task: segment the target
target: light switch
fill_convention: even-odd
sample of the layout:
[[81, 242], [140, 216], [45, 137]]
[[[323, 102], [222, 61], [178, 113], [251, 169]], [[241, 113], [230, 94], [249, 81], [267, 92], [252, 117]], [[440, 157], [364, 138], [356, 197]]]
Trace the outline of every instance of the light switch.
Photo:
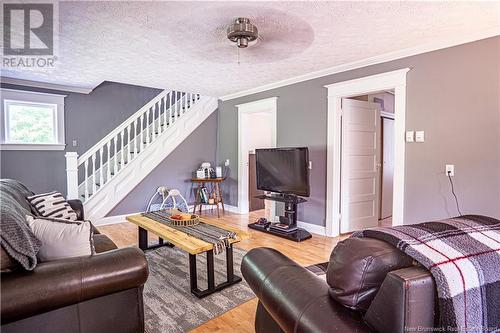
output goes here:
[[312, 161], [309, 161], [308, 167], [311, 171], [312, 167]]
[[414, 131], [406, 131], [406, 142], [414, 142]]
[[424, 142], [425, 140], [425, 135], [424, 131], [416, 131], [415, 134], [415, 141], [418, 142]]
[[227, 168], [230, 164], [230, 160], [228, 159], [226, 159], [224, 164]]
[[72, 146], [75, 147], [77, 146], [77, 140], [72, 140]]

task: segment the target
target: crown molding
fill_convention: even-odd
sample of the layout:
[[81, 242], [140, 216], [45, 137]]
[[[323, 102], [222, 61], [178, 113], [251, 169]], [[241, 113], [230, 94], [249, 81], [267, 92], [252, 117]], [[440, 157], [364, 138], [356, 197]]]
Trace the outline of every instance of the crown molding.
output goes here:
[[229, 94], [219, 97], [220, 100], [225, 101], [265, 91], [297, 83], [334, 74], [378, 64], [387, 62], [412, 56], [438, 50], [460, 45], [500, 35], [500, 27], [496, 27], [485, 31], [465, 36], [461, 36], [455, 39], [449, 39], [437, 41], [427, 44], [388, 53], [344, 64], [331, 67], [321, 70], [283, 80], [234, 93]]
[[14, 78], [2, 76], [0, 79], [1, 83], [24, 86], [29, 87], [33, 87], [54, 90], [69, 92], [79, 93], [84, 94], [88, 94], [92, 92], [93, 88], [80, 87], [65, 85], [36, 81]]

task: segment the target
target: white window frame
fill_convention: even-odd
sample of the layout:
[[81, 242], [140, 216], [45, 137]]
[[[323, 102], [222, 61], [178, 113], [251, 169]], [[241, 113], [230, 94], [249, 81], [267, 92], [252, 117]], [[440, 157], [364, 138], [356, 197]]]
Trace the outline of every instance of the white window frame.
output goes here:
[[[1, 93], [0, 134], [0, 150], [65, 150], [64, 109], [64, 99], [66, 95], [53, 94], [1, 88]], [[31, 104], [47, 106], [53, 106], [56, 110], [54, 116], [55, 139], [55, 143], [48, 144], [30, 143], [11, 143], [7, 142], [8, 132], [8, 122], [6, 105], [10, 102], [16, 102], [24, 104]]]

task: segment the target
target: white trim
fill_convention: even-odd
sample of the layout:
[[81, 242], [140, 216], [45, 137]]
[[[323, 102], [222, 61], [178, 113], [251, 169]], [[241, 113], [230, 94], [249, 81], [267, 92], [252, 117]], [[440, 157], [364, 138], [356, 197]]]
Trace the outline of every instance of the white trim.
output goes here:
[[[244, 152], [242, 148], [243, 143], [242, 132], [242, 116], [246, 114], [262, 112], [270, 113], [272, 118], [272, 147], [276, 147], [277, 141], [277, 97], [268, 98], [259, 100], [237, 105], [236, 106], [238, 110], [238, 212], [241, 214], [245, 214], [249, 213], [248, 200], [248, 173], [244, 171], [243, 161], [246, 161], [245, 154], [249, 152]], [[271, 210], [275, 211], [274, 202]]]
[[225, 211], [227, 211], [233, 213], [240, 214], [239, 208], [236, 206], [225, 204], [224, 205]]
[[93, 91], [94, 88], [80, 87], [65, 85], [43, 82], [14, 78], [2, 76], [0, 79], [2, 83], [24, 86], [29, 87], [33, 87], [54, 90], [71, 92], [84, 94], [88, 94]]
[[61, 94], [57, 94], [41, 92], [25, 90], [15, 89], [5, 88], [1, 88], [2, 92], [4, 91], [9, 92], [19, 92], [28, 93], [32, 95], [55, 96], [53, 97], [67, 97], [67, 95]]
[[228, 94], [219, 98], [223, 101], [233, 99], [265, 91], [297, 83], [338, 73], [378, 64], [412, 56], [438, 50], [471, 42], [496, 36], [500, 34], [500, 29], [498, 27], [469, 35], [461, 36], [455, 39], [447, 39], [414, 47], [388, 53], [348, 63], [331, 67], [283, 80], [234, 93]]
[[108, 216], [101, 218], [96, 219], [93, 223], [95, 227], [102, 226], [116, 224], [127, 222], [126, 218], [127, 216], [136, 215], [141, 213], [143, 212], [135, 212], [137, 213], [132, 213], [120, 215], [112, 216]]
[[306, 230], [312, 233], [324, 236], [326, 235], [326, 230], [325, 226], [322, 226], [309, 223], [300, 221], [297, 221], [297, 226]]
[[19, 143], [12, 144], [8, 144], [2, 143], [4, 144], [0, 144], [0, 150], [3, 151], [15, 150], [24, 151], [33, 151], [54, 150], [64, 150], [66, 145], [64, 144], [17, 144]]
[[77, 165], [78, 156], [77, 152], [66, 152], [65, 156], [66, 160], [67, 185], [67, 199], [79, 199], [78, 194], [78, 163]]
[[[240, 107], [251, 107], [249, 106], [256, 107], [262, 107], [263, 104], [268, 103], [271, 105], [270, 103], [275, 102], [277, 102], [278, 97], [276, 96], [272, 97], [271, 97], [254, 101], [235, 105], [235, 107], [239, 108]], [[259, 112], [259, 110], [254, 110], [254, 112]]]
[[[65, 99], [66, 95], [34, 92], [23, 90], [9, 89], [1, 88], [0, 122], [0, 150], [65, 150], [65, 123], [64, 119]], [[8, 124], [7, 111], [6, 107], [10, 103], [42, 105], [46, 107], [51, 107], [53, 111], [54, 130], [55, 142], [42, 144], [32, 143], [7, 142], [9, 129]]]
[[380, 113], [381, 117], [394, 120], [395, 118], [395, 117], [394, 113], [384, 111], [380, 111]]
[[395, 116], [394, 131], [395, 140], [394, 145], [395, 159], [394, 168], [393, 225], [403, 225], [404, 213], [404, 191], [405, 143], [404, 138], [406, 119], [406, 75], [410, 68], [403, 69], [337, 83], [325, 86], [328, 90], [327, 151], [327, 195], [326, 234], [330, 236], [337, 236], [340, 232], [340, 220], [341, 214], [340, 199], [341, 193], [340, 184], [341, 174], [340, 170], [341, 160], [341, 98], [348, 97], [389, 89], [395, 89], [395, 105], [394, 112]]

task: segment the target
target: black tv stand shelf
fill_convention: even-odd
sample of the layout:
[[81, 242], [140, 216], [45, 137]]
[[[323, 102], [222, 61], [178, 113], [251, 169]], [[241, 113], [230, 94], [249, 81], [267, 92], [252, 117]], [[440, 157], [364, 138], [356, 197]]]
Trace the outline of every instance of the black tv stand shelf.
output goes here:
[[307, 202], [307, 200], [303, 198], [297, 196], [291, 195], [272, 195], [266, 194], [268, 195], [263, 195], [255, 196], [255, 198], [267, 200], [296, 204]]
[[271, 234], [294, 241], [299, 242], [312, 238], [312, 235], [307, 231], [301, 228], [297, 228], [297, 205], [308, 201], [295, 195], [268, 195], [261, 195], [254, 197], [257, 198], [267, 200], [271, 200], [285, 203], [285, 216], [280, 216], [280, 223], [289, 225], [289, 228], [294, 229], [294, 231], [289, 232], [278, 230], [271, 228], [272, 223], [262, 224], [257, 222], [248, 224], [248, 227], [252, 229], [257, 230]]

